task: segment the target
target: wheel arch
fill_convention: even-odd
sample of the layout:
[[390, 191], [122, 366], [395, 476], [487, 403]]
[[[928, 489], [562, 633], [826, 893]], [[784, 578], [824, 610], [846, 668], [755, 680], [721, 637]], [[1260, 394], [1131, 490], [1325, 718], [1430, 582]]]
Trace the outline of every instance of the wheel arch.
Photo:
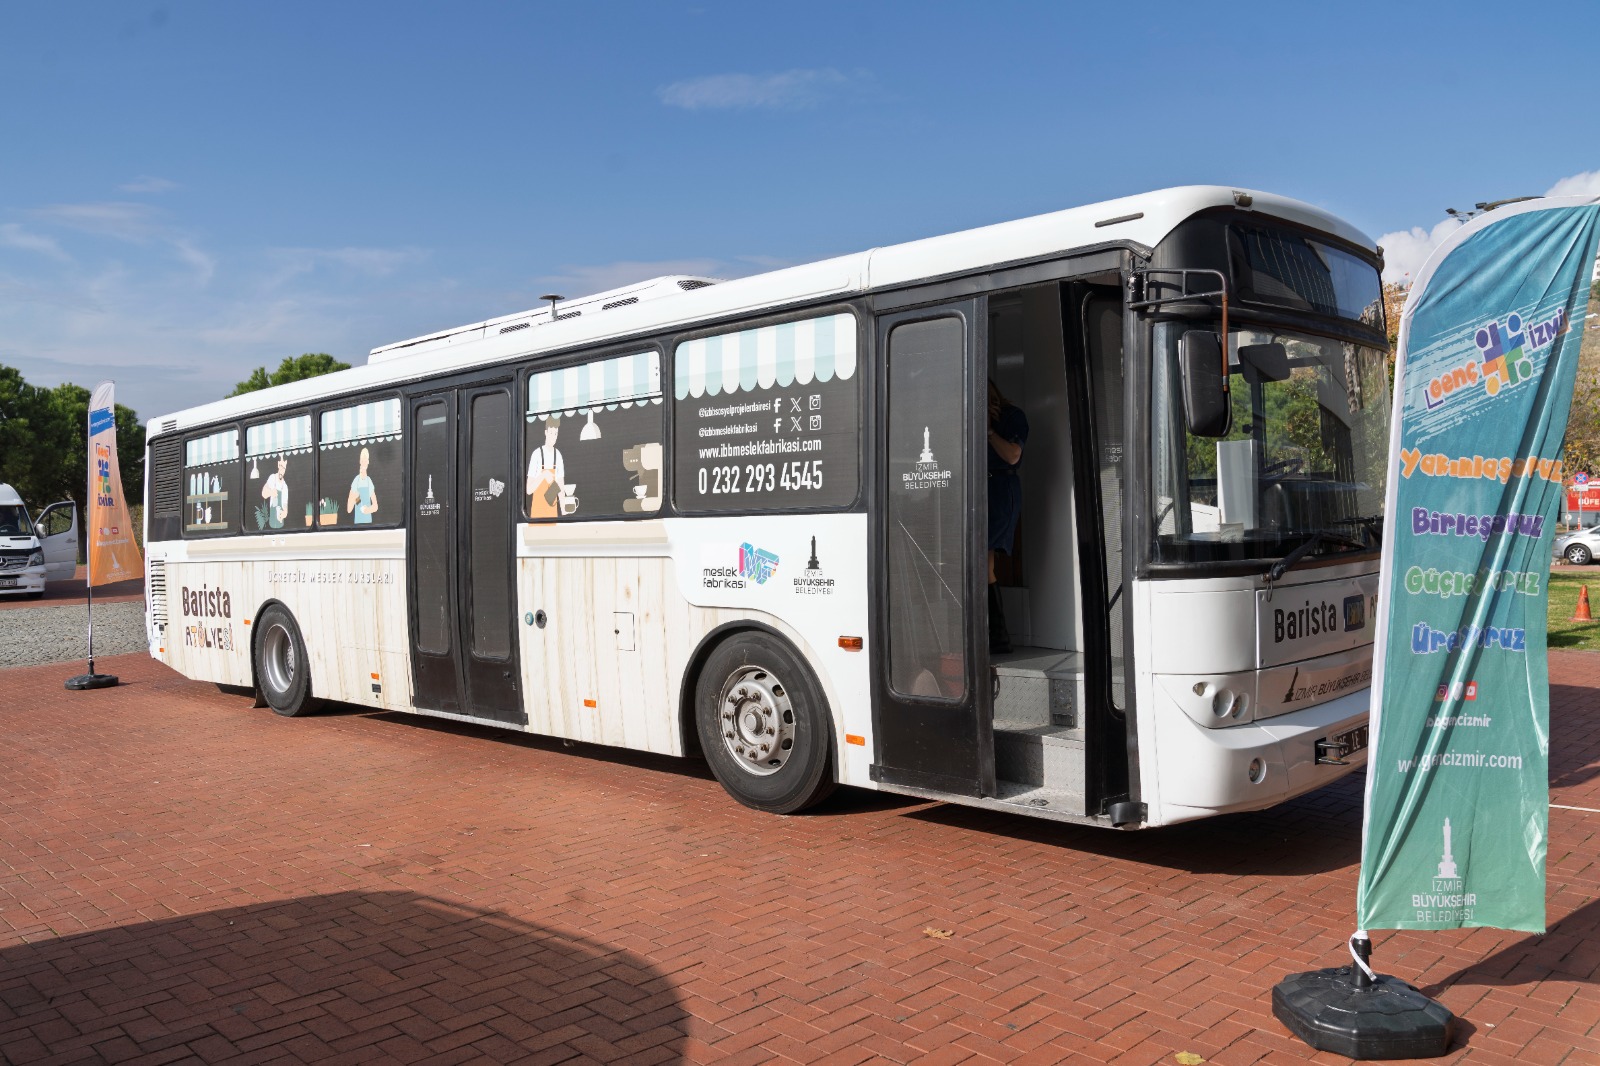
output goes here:
[[695, 691], [702, 671], [713, 651], [726, 640], [741, 633], [758, 632], [782, 642], [804, 663], [816, 679], [819, 693], [827, 705], [825, 718], [829, 731], [830, 771], [836, 781], [842, 780], [842, 758], [839, 747], [840, 716], [828, 677], [818, 666], [808, 647], [789, 633], [759, 619], [741, 618], [724, 622], [707, 631], [700, 639], [687, 661], [680, 682], [676, 713], [677, 726], [684, 756], [705, 757], [699, 741], [694, 712]]

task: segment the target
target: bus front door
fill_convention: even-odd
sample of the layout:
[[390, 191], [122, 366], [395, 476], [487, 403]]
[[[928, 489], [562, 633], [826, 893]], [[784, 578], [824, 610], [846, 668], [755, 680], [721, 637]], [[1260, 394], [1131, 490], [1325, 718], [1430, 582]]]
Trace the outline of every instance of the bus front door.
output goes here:
[[878, 317], [879, 393], [877, 488], [872, 507], [873, 573], [877, 575], [873, 597], [874, 780], [941, 793], [992, 797], [995, 791], [991, 697], [987, 684], [987, 644], [978, 642], [979, 628], [986, 625], [983, 515], [985, 506], [983, 435], [974, 431], [984, 417], [985, 335], [982, 300], [968, 300]]
[[411, 399], [411, 501], [407, 560], [414, 704], [417, 708], [511, 724], [527, 723], [519, 691], [513, 592], [513, 512], [517, 498], [512, 467], [513, 416], [509, 383], [432, 392]]

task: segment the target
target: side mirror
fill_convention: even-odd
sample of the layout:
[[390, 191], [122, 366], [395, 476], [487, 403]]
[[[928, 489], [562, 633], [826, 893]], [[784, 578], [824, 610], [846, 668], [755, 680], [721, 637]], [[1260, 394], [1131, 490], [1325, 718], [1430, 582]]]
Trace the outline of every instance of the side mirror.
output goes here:
[[1262, 344], [1241, 345], [1238, 350], [1240, 364], [1247, 376], [1263, 382], [1276, 382], [1288, 380], [1292, 373], [1285, 345], [1274, 342]]
[[1232, 409], [1220, 341], [1216, 333], [1205, 331], [1188, 331], [1180, 338], [1178, 355], [1186, 419], [1189, 433], [1202, 437], [1223, 437], [1231, 427]]

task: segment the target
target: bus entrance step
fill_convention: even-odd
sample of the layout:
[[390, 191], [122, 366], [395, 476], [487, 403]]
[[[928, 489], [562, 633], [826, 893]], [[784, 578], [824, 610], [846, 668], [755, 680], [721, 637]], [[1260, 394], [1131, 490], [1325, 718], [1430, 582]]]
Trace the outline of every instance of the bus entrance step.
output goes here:
[[1086, 814], [1083, 793], [1063, 791], [1003, 780], [997, 782], [996, 803], [1003, 808], [1015, 808], [1020, 812], [1038, 815], [1063, 815], [1082, 818]]
[[1019, 729], [996, 729], [994, 733], [995, 768], [997, 781], [1016, 783], [1031, 788], [1042, 788], [1081, 795], [1084, 790], [1085, 747], [1083, 740], [1047, 726]]
[[1058, 730], [1073, 730], [1080, 725], [1078, 709], [1081, 705], [1083, 682], [1082, 656], [1077, 653], [1051, 649], [1019, 648], [1012, 652], [991, 656], [991, 682], [995, 728], [1053, 727]]

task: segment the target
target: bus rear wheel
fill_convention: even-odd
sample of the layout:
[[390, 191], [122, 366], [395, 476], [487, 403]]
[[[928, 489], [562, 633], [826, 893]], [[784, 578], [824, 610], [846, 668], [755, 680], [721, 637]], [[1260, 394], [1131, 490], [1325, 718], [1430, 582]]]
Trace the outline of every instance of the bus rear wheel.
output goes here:
[[769, 813], [791, 814], [819, 802], [833, 791], [831, 717], [815, 676], [796, 652], [782, 641], [761, 633], [740, 633], [717, 645], [698, 676], [695, 698], [696, 725], [701, 747], [718, 781], [740, 804]]
[[255, 671], [258, 689], [266, 703], [275, 713], [287, 717], [306, 715], [315, 711], [319, 705], [311, 692], [308, 660], [303, 642], [293, 615], [284, 607], [274, 604], [263, 611], [257, 620], [255, 652]]

